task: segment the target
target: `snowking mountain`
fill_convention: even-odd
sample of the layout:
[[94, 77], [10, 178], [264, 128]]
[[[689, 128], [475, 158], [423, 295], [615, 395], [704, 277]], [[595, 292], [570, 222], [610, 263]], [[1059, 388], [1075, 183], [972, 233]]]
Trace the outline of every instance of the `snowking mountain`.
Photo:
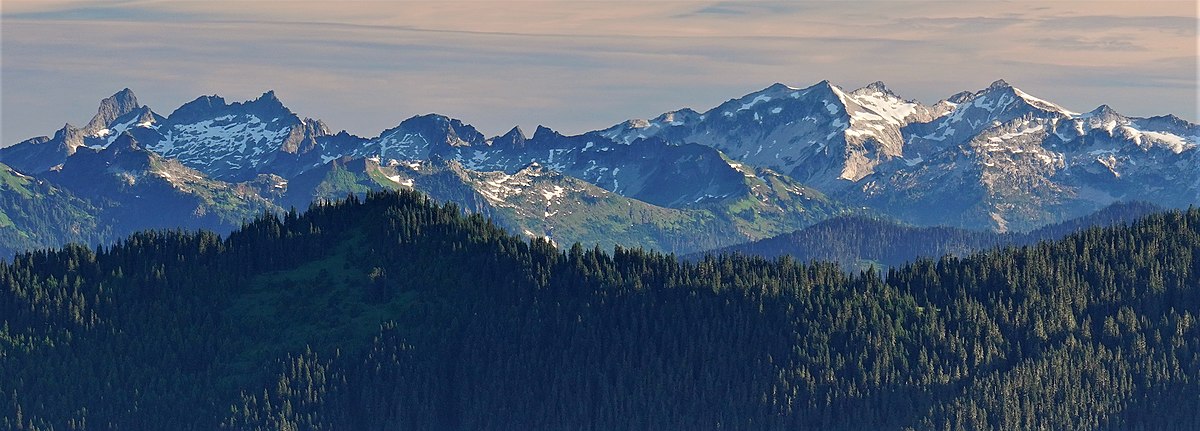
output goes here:
[[246, 216], [381, 189], [415, 189], [469, 211], [484, 213], [511, 230], [567, 243], [638, 246], [683, 253], [716, 248], [787, 233], [839, 215], [862, 214], [888, 217], [916, 225], [1020, 232], [1088, 214], [1116, 202], [1142, 200], [1176, 208], [1200, 203], [1200, 127], [1172, 115], [1144, 118], [1125, 117], [1106, 106], [1078, 114], [998, 80], [983, 90], [959, 93], [930, 105], [897, 96], [880, 81], [849, 92], [825, 80], [804, 89], [776, 84], [702, 112], [684, 108], [649, 120], [628, 120], [603, 130], [568, 137], [540, 125], [530, 137], [518, 128], [490, 139], [463, 121], [433, 114], [411, 117], [371, 138], [331, 130], [324, 122], [293, 114], [270, 90], [253, 101], [229, 103], [219, 96], [201, 96], [164, 116], [139, 103], [129, 88], [101, 101], [97, 114], [81, 129], [68, 124], [53, 134], [0, 148], [0, 247], [4, 253], [73, 241], [100, 242], [153, 226], [232, 230]]

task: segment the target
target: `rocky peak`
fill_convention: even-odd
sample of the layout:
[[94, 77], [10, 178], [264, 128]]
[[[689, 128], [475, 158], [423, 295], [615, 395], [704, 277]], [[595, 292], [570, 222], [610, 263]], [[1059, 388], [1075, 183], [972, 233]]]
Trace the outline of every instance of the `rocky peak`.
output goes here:
[[562, 135], [555, 131], [542, 125], [538, 125], [536, 129], [534, 134], [531, 140], [537, 141], [549, 139], [553, 139], [562, 137]]
[[81, 129], [76, 128], [70, 124], [66, 124], [56, 132], [53, 138], [43, 136], [26, 140], [11, 146], [0, 148], [0, 161], [23, 173], [34, 174], [45, 172], [53, 167], [62, 163], [77, 152], [81, 148], [86, 150], [85, 137]]
[[880, 81], [875, 81], [865, 86], [864, 88], [884, 92], [891, 92], [886, 86], [884, 82]]
[[[779, 83], [773, 84], [761, 90], [747, 94], [739, 98], [731, 99], [708, 113], [734, 113], [749, 110], [761, 109], [762, 104], [769, 103], [791, 97], [797, 97], [798, 93], [811, 94], [821, 94], [812, 92], [815, 88], [828, 95], [827, 99], [834, 98], [831, 84], [826, 80], [806, 89], [798, 89]], [[685, 109], [669, 113], [684, 118], [690, 118], [693, 111]], [[660, 122], [664, 118], [660, 116], [655, 122]], [[735, 117], [729, 117], [733, 122]], [[818, 89], [823, 86], [824, 90]], [[696, 115], [698, 121], [699, 114]]]
[[[972, 122], [984, 121], [988, 123], [995, 121], [1005, 122], [1015, 118], [1019, 118], [1028, 115], [1045, 118], [1050, 117], [1068, 118], [1078, 115], [1059, 106], [1026, 93], [1001, 79], [994, 82], [988, 87], [973, 94], [969, 97], [961, 97], [963, 108], [977, 115], [983, 115], [987, 117], [972, 118]], [[962, 116], [955, 114], [955, 119]]]
[[111, 121], [108, 126], [108, 130], [91, 136], [103, 138], [107, 136], [107, 140], [112, 140], [123, 131], [131, 129], [138, 126], [147, 126], [162, 122], [162, 117], [158, 115], [147, 106], [141, 106]]
[[517, 175], [529, 175], [531, 174], [535, 175], [540, 174], [546, 172], [546, 168], [537, 162], [535, 161], [530, 163], [518, 170]]
[[449, 118], [438, 114], [426, 114], [424, 115], [415, 115], [404, 120], [394, 129], [401, 129], [420, 132], [426, 132], [443, 131], [447, 128], [446, 126], [449, 122]]
[[622, 126], [629, 129], [643, 129], [649, 127], [651, 123], [645, 119], [631, 119], [622, 123]]
[[486, 138], [473, 127], [458, 120], [436, 114], [427, 114], [408, 118], [395, 127], [384, 132], [380, 137], [393, 137], [413, 133], [419, 134], [428, 142], [437, 146], [448, 146], [455, 147], [470, 146], [484, 143]]
[[123, 132], [109, 145], [106, 147], [104, 151], [113, 152], [114, 154], [127, 151], [141, 151], [141, 147], [136, 139], [128, 132]]
[[158, 119], [155, 113], [147, 106], [143, 106], [133, 112], [137, 116], [136, 121], [139, 123], [156, 122]]
[[168, 120], [175, 123], [186, 123], [212, 116], [216, 111], [224, 109], [228, 106], [225, 99], [217, 95], [201, 96], [179, 107], [168, 116]]
[[1123, 117], [1114, 110], [1107, 104], [1102, 104], [1093, 110], [1085, 114], [1084, 113], [1084, 117], [1106, 119]]
[[84, 146], [86, 135], [82, 129], [78, 129], [68, 123], [56, 132], [52, 141], [59, 142], [62, 149], [67, 156], [73, 155], [79, 147]]
[[855, 90], [850, 93], [853, 96], [860, 97], [864, 96], [869, 97], [877, 97], [876, 94], [882, 94], [884, 98], [887, 98], [899, 100], [905, 100], [893, 92], [881, 81], [875, 81], [861, 88]]
[[328, 136], [333, 134], [330, 128], [322, 120], [309, 118], [306, 117], [301, 121], [312, 130], [314, 136]]
[[248, 113], [254, 114], [261, 118], [266, 119], [290, 117], [294, 115], [277, 97], [273, 90], [269, 90], [257, 98], [244, 104], [244, 107]]
[[883, 81], [875, 81], [863, 87], [853, 91], [852, 94], [859, 95], [870, 95], [875, 93], [879, 93], [899, 99], [900, 97], [889, 89]]
[[994, 82], [987, 87], [975, 92], [967, 99], [971, 101], [978, 101], [982, 102], [992, 100], [998, 100], [1006, 98], [1005, 96], [1011, 96], [1006, 99], [1012, 101], [1016, 101], [1020, 99], [1017, 92], [1018, 90], [1010, 85], [1005, 81], [1001, 79]]
[[107, 128], [112, 121], [124, 115], [137, 109], [139, 105], [135, 95], [129, 88], [126, 88], [102, 100], [96, 114], [86, 126], [82, 129], [85, 135], [92, 136]]
[[951, 96], [945, 99], [946, 102], [957, 104], [968, 102], [974, 97], [974, 93], [967, 91], [962, 91]]
[[761, 93], [769, 94], [770, 93], [774, 93], [789, 92], [795, 90], [792, 88], [784, 84], [778, 82], [769, 86], [756, 94]]
[[810, 97], [816, 97], [822, 100], [833, 102], [844, 107], [845, 103], [843, 99], [844, 92], [838, 87], [827, 80], [823, 80], [803, 90]]
[[686, 123], [690, 123], [699, 121], [700, 114], [689, 108], [683, 108], [679, 110], [667, 112], [658, 117], [653, 121], [667, 125], [672, 125]]
[[67, 138], [79, 132], [81, 130], [68, 123], [64, 123], [64, 126], [56, 131], [53, 138], [55, 140]]
[[1191, 130], [1196, 131], [1198, 128], [1197, 124], [1192, 123], [1177, 116], [1172, 114], [1166, 114], [1168, 115], [1155, 116], [1144, 119], [1140, 122], [1162, 128], [1177, 128], [1183, 130]]
[[309, 118], [305, 118], [301, 123], [292, 127], [289, 131], [288, 135], [280, 145], [279, 150], [285, 153], [294, 154], [301, 154], [310, 152], [318, 148], [318, 139], [331, 135], [331, 131], [328, 128], [322, 121]]
[[519, 126], [515, 126], [509, 131], [503, 135], [492, 139], [493, 145], [497, 145], [514, 148], [523, 148], [528, 139]]

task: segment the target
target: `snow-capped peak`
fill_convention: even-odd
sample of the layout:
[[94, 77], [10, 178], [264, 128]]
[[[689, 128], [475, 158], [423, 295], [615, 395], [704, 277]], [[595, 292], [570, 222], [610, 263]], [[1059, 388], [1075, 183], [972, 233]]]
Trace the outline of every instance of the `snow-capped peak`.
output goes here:
[[1013, 103], [1019, 103], [1031, 108], [1053, 113], [1057, 113], [1067, 117], [1076, 116], [1080, 114], [1065, 109], [1060, 106], [1029, 94], [1001, 79], [995, 81], [986, 88], [968, 96], [957, 94], [946, 100], [958, 98], [964, 106], [969, 101], [974, 105], [992, 111], [1017, 110], [1024, 108]]
[[895, 96], [895, 93], [888, 89], [885, 83], [881, 81], [875, 81], [855, 91], [855, 92], [864, 91], [869, 91], [882, 93], [891, 95]]
[[902, 99], [889, 90], [882, 82], [877, 81], [864, 87], [850, 92], [848, 97], [861, 107], [870, 111], [868, 115], [875, 115], [892, 124], [901, 127], [907, 124], [910, 118], [923, 110], [923, 106], [914, 101]]
[[1013, 86], [1014, 93], [1028, 103], [1040, 109], [1048, 111], [1061, 113], [1067, 116], [1076, 116], [1080, 114], [1066, 109], [1058, 105], [1033, 96]]
[[1106, 104], [1102, 104], [1093, 110], [1079, 115], [1079, 117], [1084, 119], [1093, 118], [1125, 118], [1120, 114], [1118, 113]]
[[1010, 84], [1003, 79], [999, 79], [994, 81], [988, 86], [986, 90], [991, 90], [1002, 89], [1013, 88]]
[[645, 126], [649, 128], [652, 124], [661, 127], [678, 126], [699, 121], [700, 114], [689, 108], [683, 108], [679, 110], [666, 112], [653, 120]]
[[142, 106], [119, 117], [111, 121], [106, 128], [100, 130], [91, 135], [91, 137], [102, 138], [105, 143], [99, 146], [109, 145], [120, 135], [136, 128], [153, 129], [163, 119], [154, 112], [147, 106]]

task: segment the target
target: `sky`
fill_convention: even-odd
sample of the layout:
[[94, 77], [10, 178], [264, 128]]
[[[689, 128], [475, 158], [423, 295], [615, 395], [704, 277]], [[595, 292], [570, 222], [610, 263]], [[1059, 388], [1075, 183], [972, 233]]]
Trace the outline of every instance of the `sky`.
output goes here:
[[481, 1], [111, 1], [3, 0], [0, 13], [0, 146], [52, 133], [66, 123], [83, 126], [95, 112], [99, 100], [128, 86], [141, 102], [163, 115], [201, 95], [219, 94], [229, 101], [250, 100], [270, 89], [298, 116], [323, 119], [330, 127], [370, 138], [412, 116], [435, 112], [464, 120], [491, 137], [518, 125], [529, 134], [540, 124], [568, 134], [604, 128], [631, 118], [650, 118], [685, 106], [701, 111], [778, 82], [804, 88], [825, 79], [848, 90], [881, 80], [900, 96], [931, 104], [960, 91], [982, 89], [997, 78], [1073, 111], [1086, 112], [1104, 103], [1129, 116], [1175, 115], [1197, 122], [1197, 5], [1195, 1], [817, 1], [761, 2], [640, 1], [634, 2], [548, 0], [523, 2]]

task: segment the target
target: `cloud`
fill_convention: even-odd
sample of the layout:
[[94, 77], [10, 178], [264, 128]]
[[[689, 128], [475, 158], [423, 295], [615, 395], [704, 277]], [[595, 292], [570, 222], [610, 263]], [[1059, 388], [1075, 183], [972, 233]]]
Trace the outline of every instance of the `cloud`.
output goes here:
[[1039, 28], [1058, 31], [1068, 30], [1111, 31], [1115, 29], [1135, 29], [1140, 31], [1163, 32], [1195, 37], [1198, 22], [1193, 9], [1193, 16], [1132, 16], [1110, 15], [1098, 15], [1055, 17], [1044, 19], [1037, 21]]
[[713, 16], [725, 18], [732, 17], [793, 14], [800, 11], [811, 9], [811, 6], [802, 2], [745, 2], [723, 1], [705, 5], [690, 11], [674, 15], [674, 18], [693, 18], [707, 16]]
[[6, 20], [29, 21], [155, 21], [178, 22], [193, 21], [206, 18], [204, 14], [132, 7], [116, 7], [112, 6], [99, 6], [11, 13], [3, 15]]
[[894, 25], [899, 26], [916, 28], [925, 31], [954, 32], [966, 30], [975, 33], [991, 32], [1011, 27], [1026, 22], [1023, 18], [1014, 14], [1000, 17], [984, 17], [980, 16], [958, 17], [939, 17], [935, 18], [925, 17], [906, 17], [893, 20]]
[[1095, 38], [1073, 37], [1065, 37], [1063, 38], [1039, 38], [1029, 39], [1030, 43], [1040, 46], [1053, 49], [1096, 51], [1148, 51], [1149, 48], [1126, 39], [1120, 38]]
[[100, 99], [127, 85], [155, 109], [168, 110], [201, 94], [221, 94], [232, 100], [247, 99], [273, 88], [293, 110], [361, 135], [372, 135], [411, 115], [435, 112], [455, 116], [498, 135], [514, 125], [530, 128], [540, 123], [571, 133], [605, 127], [631, 117], [647, 117], [684, 106], [702, 110], [777, 81], [803, 87], [824, 79], [852, 88], [880, 79], [902, 95], [929, 102], [1003, 78], [1043, 97], [1076, 109], [1100, 99], [1128, 115], [1171, 112], [1195, 120], [1195, 33], [1181, 24], [1195, 21], [1195, 11], [1172, 4], [1125, 3], [1089, 9], [1079, 2], [713, 2], [646, 2], [615, 5], [607, 2], [297, 2], [208, 2], [12, 3], [4, 1], [0, 133], [4, 144], [52, 131], [64, 121], [87, 122]]

